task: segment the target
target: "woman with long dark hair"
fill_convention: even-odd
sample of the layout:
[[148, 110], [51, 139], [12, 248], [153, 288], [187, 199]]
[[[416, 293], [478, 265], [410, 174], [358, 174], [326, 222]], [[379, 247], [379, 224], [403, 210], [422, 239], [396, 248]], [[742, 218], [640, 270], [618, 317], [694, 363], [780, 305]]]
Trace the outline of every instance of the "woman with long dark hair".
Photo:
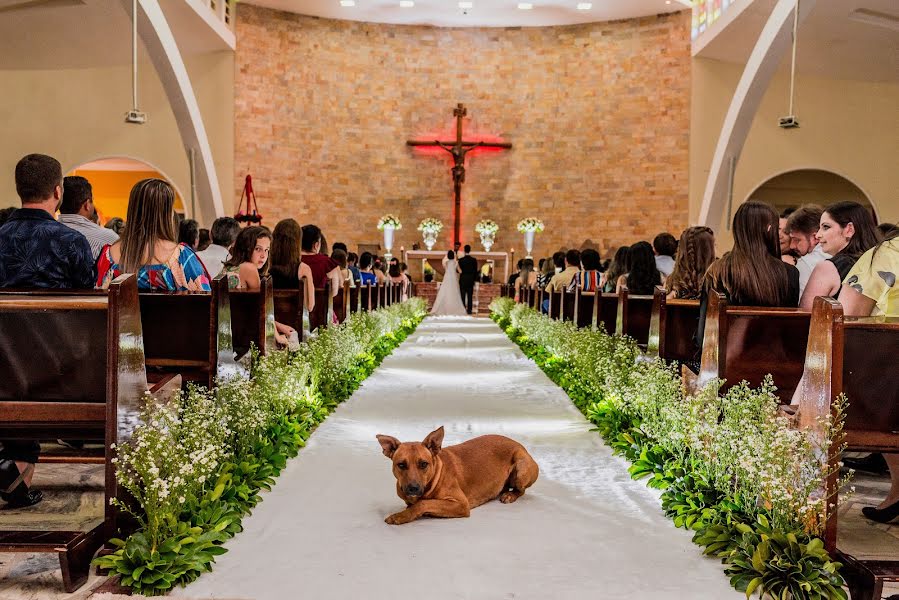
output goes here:
[[682, 234], [677, 248], [675, 263], [671, 274], [667, 279], [664, 285], [668, 299], [700, 299], [702, 292], [702, 285], [705, 274], [709, 266], [715, 259], [715, 243], [713, 231], [709, 228], [704, 226], [688, 227]]
[[869, 210], [860, 204], [852, 201], [843, 201], [828, 206], [821, 216], [819, 229], [816, 236], [823, 251], [831, 255], [830, 259], [824, 260], [816, 265], [802, 294], [800, 307], [811, 311], [815, 296], [839, 297], [842, 282], [861, 255], [878, 243], [880, 237], [880, 233]]
[[608, 269], [604, 274], [603, 292], [611, 293], [616, 291], [618, 279], [629, 271], [630, 261], [629, 262], [630, 252], [630, 246], [622, 246], [616, 251], [611, 264]]
[[631, 246], [629, 252], [629, 268], [627, 273], [620, 276], [617, 281], [616, 292], [620, 293], [625, 286], [629, 293], [635, 295], [652, 295], [656, 286], [661, 284], [661, 275], [656, 266], [655, 255], [651, 244], [645, 241], [640, 241]]
[[301, 261], [302, 229], [295, 219], [289, 218], [278, 222], [273, 230], [271, 246], [269, 271], [272, 277], [273, 287], [277, 289], [298, 289], [300, 279], [304, 281], [304, 293], [305, 307], [309, 310], [314, 310], [315, 297], [312, 273], [308, 265]]

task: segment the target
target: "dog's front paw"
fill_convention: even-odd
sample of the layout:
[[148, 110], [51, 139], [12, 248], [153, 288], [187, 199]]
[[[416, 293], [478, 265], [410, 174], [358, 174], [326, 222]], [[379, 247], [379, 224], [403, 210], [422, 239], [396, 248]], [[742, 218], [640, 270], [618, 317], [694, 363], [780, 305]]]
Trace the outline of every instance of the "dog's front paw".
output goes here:
[[392, 525], [399, 525], [407, 523], [412, 520], [406, 515], [401, 512], [389, 516], [385, 519], [385, 523]]

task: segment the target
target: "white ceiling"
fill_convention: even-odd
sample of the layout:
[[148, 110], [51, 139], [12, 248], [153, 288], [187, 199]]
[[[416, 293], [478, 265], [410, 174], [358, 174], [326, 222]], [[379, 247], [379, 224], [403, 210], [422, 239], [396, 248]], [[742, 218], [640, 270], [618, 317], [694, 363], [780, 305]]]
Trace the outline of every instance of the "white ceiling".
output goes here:
[[[826, 78], [871, 81], [899, 81], [899, 0], [817, 0], [815, 7], [799, 29], [797, 49], [797, 72]], [[745, 64], [776, 0], [754, 0], [701, 49], [695, 56]], [[862, 22], [849, 16], [874, 13], [875, 18]], [[781, 68], [789, 69], [789, 55]]]
[[[414, 7], [402, 8], [399, 0], [354, 0], [355, 7], [343, 7], [338, 0], [245, 0], [250, 4], [301, 14], [326, 18], [394, 24], [429, 25], [444, 27], [534, 27], [585, 23], [647, 16], [684, 10], [690, 5], [690, 0], [470, 0], [474, 6], [468, 9], [460, 8], [458, 0], [414, 0]], [[519, 1], [530, 2], [534, 8], [528, 10], [518, 9]], [[579, 2], [589, 2], [593, 6], [588, 10], [577, 10]]]

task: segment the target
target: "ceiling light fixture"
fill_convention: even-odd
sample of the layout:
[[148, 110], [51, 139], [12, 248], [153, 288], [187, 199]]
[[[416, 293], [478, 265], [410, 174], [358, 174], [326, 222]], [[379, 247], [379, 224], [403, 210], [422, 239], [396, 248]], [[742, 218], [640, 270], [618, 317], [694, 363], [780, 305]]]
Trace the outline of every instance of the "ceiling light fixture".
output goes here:
[[414, 1], [412, 0], [400, 0], [399, 5], [404, 8], [409, 8], [414, 7]]
[[590, 10], [592, 7], [592, 3], [586, 2], [582, 2], [577, 4], [577, 9], [580, 10]]
[[469, 1], [462, 1], [458, 2], [458, 7], [462, 9], [469, 9], [473, 8], [473, 2]]
[[340, 0], [340, 5], [343, 7], [354, 7], [355, 5], [355, 0]]
[[534, 7], [532, 3], [518, 3], [517, 8], [523, 10], [530, 10]]

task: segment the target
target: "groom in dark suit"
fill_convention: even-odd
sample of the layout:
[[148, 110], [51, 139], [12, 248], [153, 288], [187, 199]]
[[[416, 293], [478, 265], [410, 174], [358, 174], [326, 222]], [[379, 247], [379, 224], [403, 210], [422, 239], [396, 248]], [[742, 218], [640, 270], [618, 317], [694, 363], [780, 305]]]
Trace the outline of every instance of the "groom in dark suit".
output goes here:
[[466, 306], [467, 313], [471, 314], [472, 310], [474, 287], [476, 281], [478, 277], [478, 264], [476, 259], [470, 256], [471, 249], [471, 245], [465, 245], [464, 250], [465, 255], [457, 261], [460, 269], [459, 284], [463, 302]]

